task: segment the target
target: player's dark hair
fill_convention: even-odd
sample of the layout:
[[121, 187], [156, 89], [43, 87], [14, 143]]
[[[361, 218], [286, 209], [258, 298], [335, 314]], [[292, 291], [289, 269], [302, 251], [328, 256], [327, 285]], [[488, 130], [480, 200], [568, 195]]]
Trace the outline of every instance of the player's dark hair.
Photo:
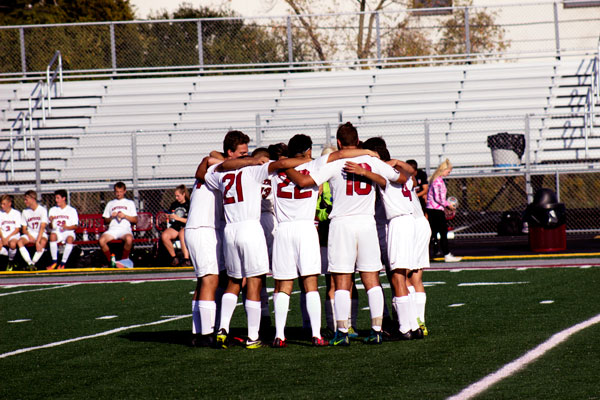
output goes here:
[[284, 143], [280, 142], [282, 143], [273, 144], [268, 146], [268, 148], [269, 156], [270, 160], [276, 161], [283, 156], [287, 156], [288, 152], [288, 145]]
[[36, 200], [37, 202], [37, 192], [33, 190], [29, 190], [24, 193], [25, 198], [26, 197], [29, 197]]
[[232, 130], [227, 133], [223, 141], [223, 148], [225, 156], [228, 156], [228, 150], [235, 152], [238, 146], [244, 144], [248, 144], [250, 140], [249, 136], [240, 131], [236, 130]]
[[62, 197], [63, 198], [67, 198], [67, 191], [63, 189], [59, 189], [54, 192], [54, 195], [58, 195]]
[[124, 182], [120, 181], [116, 183], [115, 183], [113, 188], [115, 189], [119, 188], [120, 189], [126, 190], [126, 184]]
[[269, 158], [269, 152], [267, 148], [263, 147], [258, 147], [260, 148], [256, 148], [251, 154], [252, 157], [263, 156]]
[[417, 161], [413, 159], [410, 159], [405, 162], [408, 164], [416, 170], [417, 170], [418, 166]]
[[380, 137], [374, 137], [369, 139], [363, 143], [363, 148], [377, 152], [382, 161], [388, 161], [391, 159], [389, 151], [387, 149], [386, 143], [384, 139]]
[[289, 157], [295, 157], [299, 155], [303, 154], [312, 148], [312, 140], [309, 136], [302, 134], [296, 134], [289, 140], [288, 145], [288, 153]]
[[357, 146], [359, 142], [358, 133], [355, 127], [350, 122], [346, 122], [346, 123], [339, 126], [337, 131], [336, 138], [342, 146]]

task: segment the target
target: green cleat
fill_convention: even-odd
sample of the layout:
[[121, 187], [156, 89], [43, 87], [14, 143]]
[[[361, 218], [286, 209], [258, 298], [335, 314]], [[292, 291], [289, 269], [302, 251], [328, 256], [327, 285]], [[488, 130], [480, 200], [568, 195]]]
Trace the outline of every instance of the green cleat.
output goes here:
[[350, 345], [349, 334], [337, 330], [334, 337], [329, 341], [329, 345], [332, 346], [348, 346]]
[[216, 336], [216, 345], [215, 343], [216, 348], [219, 348], [226, 349], [229, 347], [228, 334], [226, 330], [222, 328], [218, 332]]
[[348, 329], [348, 337], [354, 339], [359, 337], [358, 333], [355, 330], [351, 325]]
[[419, 326], [422, 331], [424, 336], [426, 336], [428, 335], [428, 331], [426, 326], [424, 322], [419, 318], [417, 318], [417, 321]]
[[[260, 339], [255, 340], [247, 339], [246, 341], [245, 348], [248, 349], [256, 349], [260, 348], [267, 347]], [[286, 345], [284, 346], [280, 346], [282, 347], [286, 347], [287, 345], [285, 342], [285, 341], [282, 342]]]
[[369, 344], [382, 344], [383, 340], [382, 333], [381, 331], [376, 331], [373, 329], [371, 329], [370, 335], [364, 339], [364, 343]]

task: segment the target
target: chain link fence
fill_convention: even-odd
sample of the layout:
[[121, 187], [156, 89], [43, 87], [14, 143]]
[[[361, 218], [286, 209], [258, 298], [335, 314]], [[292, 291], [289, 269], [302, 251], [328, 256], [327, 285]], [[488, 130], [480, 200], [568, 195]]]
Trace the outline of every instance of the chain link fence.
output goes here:
[[354, 13], [253, 18], [230, 18], [141, 21], [0, 27], [0, 73], [21, 76], [44, 70], [56, 50], [62, 51], [65, 73], [141, 73], [167, 69], [173, 73], [180, 70], [203, 72], [221, 71], [225, 68], [237, 70], [283, 68], [312, 69], [318, 66], [330, 68], [337, 62], [345, 60], [345, 67], [375, 62], [379, 66], [389, 62], [400, 62], [409, 65], [437, 62], [449, 62], [453, 58], [476, 60], [490, 57], [512, 59], [543, 52], [557, 55], [596, 50], [600, 33], [600, 14], [597, 8], [567, 8], [560, 3], [532, 3], [497, 6], [470, 6], [425, 11], [420, 9]]

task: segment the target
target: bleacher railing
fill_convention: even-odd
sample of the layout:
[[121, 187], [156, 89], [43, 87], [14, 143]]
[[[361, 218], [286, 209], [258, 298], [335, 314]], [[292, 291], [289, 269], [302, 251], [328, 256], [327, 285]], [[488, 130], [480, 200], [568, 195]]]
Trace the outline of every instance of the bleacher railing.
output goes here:
[[[186, 75], [355, 68], [380, 68], [391, 65], [403, 66], [483, 62], [487, 60], [524, 60], [528, 58], [564, 58], [570, 55], [589, 55], [597, 52], [597, 40], [600, 35], [600, 18], [588, 8], [574, 8], [561, 2], [537, 2], [512, 4], [421, 9], [388, 9], [375, 12], [201, 19], [156, 20], [68, 24], [0, 26], [0, 49], [3, 55], [0, 65], [0, 81], [38, 80], [43, 74], [43, 60], [50, 59], [56, 48], [60, 48], [65, 58], [65, 77], [87, 76], [92, 77]], [[402, 32], [415, 46], [398, 43], [398, 32]], [[309, 33], [302, 21], [309, 21], [313, 30]], [[360, 24], [361, 19], [373, 19], [373, 24]], [[364, 40], [361, 45], [356, 45], [361, 33]], [[480, 12], [491, 19], [479, 19]], [[313, 37], [320, 43], [314, 45]]]

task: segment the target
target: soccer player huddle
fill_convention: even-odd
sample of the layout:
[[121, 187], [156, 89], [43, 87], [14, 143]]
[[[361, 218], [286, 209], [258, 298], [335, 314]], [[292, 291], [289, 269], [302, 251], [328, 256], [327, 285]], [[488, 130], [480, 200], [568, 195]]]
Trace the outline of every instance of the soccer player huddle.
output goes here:
[[[231, 131], [225, 136], [222, 153], [214, 152], [203, 159], [197, 170], [185, 232], [185, 242], [197, 276], [197, 285], [193, 300], [193, 346], [227, 348], [235, 340], [230, 333], [230, 324], [240, 292], [244, 291], [247, 320], [246, 348], [252, 349], [266, 346], [260, 336], [261, 316], [265, 315], [265, 276], [271, 270], [275, 283], [273, 299], [275, 319], [275, 336], [271, 347], [286, 347], [285, 327], [294, 279], [298, 279], [303, 292], [304, 310], [310, 325], [312, 346], [348, 346], [353, 329], [348, 320], [352, 306], [351, 296], [355, 271], [359, 274], [366, 291], [371, 317], [371, 330], [363, 343], [380, 344], [385, 340], [421, 339], [427, 332], [424, 322], [425, 294], [422, 282], [422, 269], [429, 266], [429, 242], [431, 231], [414, 189], [414, 168], [407, 163], [391, 159], [383, 138], [372, 138], [360, 144], [357, 129], [349, 122], [338, 127], [336, 138], [339, 150], [312, 160], [312, 138], [301, 134], [293, 136], [287, 145], [287, 154], [270, 154], [259, 149], [248, 157], [249, 137], [240, 131]], [[329, 342], [321, 336], [321, 301], [316, 280], [322, 272], [321, 253], [315, 219], [318, 199], [324, 184], [329, 186], [331, 197], [330, 221], [327, 244], [327, 271], [335, 291], [330, 309], [333, 315], [335, 333]], [[393, 308], [398, 320], [391, 323], [378, 274], [385, 268], [392, 287]], [[275, 221], [261, 225], [261, 212], [270, 198]], [[381, 217], [376, 220], [375, 209]], [[270, 244], [265, 237], [273, 238]]]

